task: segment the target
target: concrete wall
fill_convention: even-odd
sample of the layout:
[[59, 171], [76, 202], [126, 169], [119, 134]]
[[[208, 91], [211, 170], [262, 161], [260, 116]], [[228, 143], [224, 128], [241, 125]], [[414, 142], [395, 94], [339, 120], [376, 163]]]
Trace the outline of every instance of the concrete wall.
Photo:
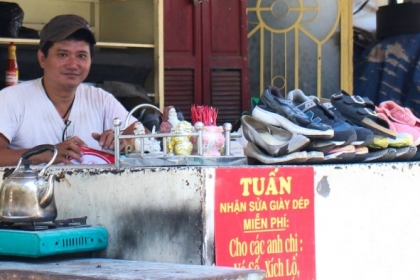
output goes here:
[[[51, 167], [50, 171], [57, 174], [62, 180], [56, 184], [55, 196], [60, 218], [78, 217], [88, 215], [88, 224], [105, 226], [110, 234], [108, 249], [102, 253], [102, 257], [149, 261], [172, 262], [211, 265], [214, 261], [214, 168], [138, 168], [132, 169], [92, 168], [74, 167]], [[315, 166], [315, 227], [317, 279], [328, 280], [417, 279], [420, 272], [418, 261], [420, 257], [420, 202], [420, 162], [407, 163], [328, 165]], [[2, 168], [1, 173], [10, 171]]]

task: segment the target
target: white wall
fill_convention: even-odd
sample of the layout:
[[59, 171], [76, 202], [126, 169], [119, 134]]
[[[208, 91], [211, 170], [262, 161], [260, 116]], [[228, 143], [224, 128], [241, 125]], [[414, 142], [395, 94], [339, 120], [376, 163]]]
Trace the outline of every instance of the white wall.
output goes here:
[[393, 280], [397, 279], [412, 280], [419, 279], [420, 269], [418, 262], [420, 258], [420, 202], [420, 167], [419, 162], [413, 163], [365, 164], [336, 166], [332, 165], [316, 168], [315, 182], [320, 188], [322, 177], [326, 180], [330, 189], [329, 196], [315, 195], [316, 254], [317, 274], [317, 279], [328, 280], [341, 279], [339, 280], [386, 279]]

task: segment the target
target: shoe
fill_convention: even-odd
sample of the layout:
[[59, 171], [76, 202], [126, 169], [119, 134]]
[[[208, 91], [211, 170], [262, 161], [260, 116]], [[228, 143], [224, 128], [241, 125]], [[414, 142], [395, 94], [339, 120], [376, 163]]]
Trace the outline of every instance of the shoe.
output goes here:
[[384, 136], [378, 135], [374, 135], [374, 137], [373, 142], [369, 145], [368, 146], [369, 148], [377, 150], [380, 150], [388, 148], [389, 142], [389, 138]]
[[407, 161], [411, 159], [416, 155], [417, 151], [417, 147], [413, 146], [408, 146], [410, 147], [405, 147], [397, 148], [395, 149], [397, 153], [395, 160], [400, 161]]
[[244, 150], [246, 147], [248, 142], [243, 134], [243, 131], [242, 126], [240, 126], [237, 132], [238, 136], [239, 135], [241, 136], [235, 139], [243, 148]]
[[420, 161], [420, 149], [417, 149], [416, 153], [415, 154], [410, 160], [413, 161]]
[[375, 135], [373, 143], [368, 146], [368, 147], [372, 149], [379, 150], [389, 148], [398, 148], [403, 147], [412, 146], [413, 140], [412, 136], [410, 134], [404, 133], [399, 133], [395, 139], [379, 135]]
[[413, 142], [412, 146], [416, 146], [420, 145], [420, 129], [416, 127], [406, 123], [402, 123], [394, 118], [392, 118], [392, 116], [390, 112], [386, 109], [382, 107], [377, 107], [376, 111], [378, 116], [382, 118], [387, 121], [391, 129], [397, 132], [398, 133], [406, 133], [411, 134], [413, 138]]
[[319, 163], [323, 162], [325, 158], [324, 159], [324, 154], [323, 152], [315, 151], [307, 151], [307, 162], [306, 160], [305, 164], [310, 164]]
[[411, 134], [405, 133], [398, 133], [397, 138], [395, 139], [389, 139], [389, 142], [388, 147], [395, 148], [399, 148], [404, 147], [413, 146], [413, 138]]
[[[393, 122], [389, 119], [387, 115], [381, 112], [377, 112], [377, 115], [381, 118], [387, 122], [391, 130], [395, 131], [397, 133], [397, 137], [395, 139], [389, 138], [388, 141], [389, 139], [388, 147], [398, 148], [410, 146], [413, 146], [414, 142], [414, 139], [413, 134], [417, 135], [417, 137], [420, 137], [419, 133], [420, 131], [417, 132], [415, 129], [403, 124], [397, 125]], [[401, 131], [400, 133], [397, 129], [397, 126]]]
[[308, 145], [304, 148], [304, 150], [309, 151], [318, 151], [324, 153], [325, 153], [337, 147], [337, 145], [332, 141], [320, 139], [312, 139]]
[[396, 138], [397, 134], [396, 132], [389, 129], [388, 123], [381, 118], [377, 116], [375, 111], [375, 106], [373, 102], [367, 98], [356, 95], [351, 95], [345, 92], [346, 91], [342, 91], [331, 96], [331, 102], [334, 107], [349, 121], [355, 124], [362, 126], [371, 130], [376, 134], [392, 138]]
[[355, 146], [351, 145], [345, 145], [347, 146], [339, 147], [333, 149], [324, 155], [325, 161], [326, 162], [335, 162], [339, 161], [341, 162], [346, 161], [350, 161], [354, 158], [356, 154], [356, 150]]
[[258, 120], [265, 123], [281, 127], [291, 132], [300, 134], [312, 138], [322, 138], [326, 139], [334, 137], [334, 132], [330, 126], [320, 123], [314, 123], [307, 116], [294, 106], [292, 101], [285, 98], [276, 87], [270, 86], [266, 88], [261, 96], [257, 105], [252, 111], [252, 116]]
[[369, 150], [368, 147], [364, 146], [355, 146], [355, 155], [351, 162], [360, 162], [365, 160], [369, 154]]
[[371, 152], [369, 152], [369, 155], [365, 158], [364, 162], [384, 162], [391, 161], [395, 159], [397, 154], [396, 149], [392, 148], [387, 148], [385, 149], [379, 150]]
[[420, 119], [415, 116], [410, 109], [406, 108], [403, 107], [392, 101], [384, 101], [379, 104], [378, 107], [383, 110], [382, 112], [386, 114], [391, 121], [399, 123], [408, 125], [419, 130], [420, 130]]
[[295, 106], [309, 117], [312, 121], [318, 123], [322, 123], [331, 126], [334, 132], [334, 136], [327, 140], [334, 142], [338, 146], [344, 146], [349, 144], [356, 140], [357, 136], [355, 131], [352, 126], [344, 121], [339, 119], [321, 103], [319, 99], [314, 96], [306, 96], [300, 89], [296, 89], [288, 92], [287, 98], [292, 101]]
[[307, 157], [307, 153], [304, 151], [299, 151], [288, 154], [282, 156], [276, 157], [269, 155], [266, 153], [255, 144], [249, 141], [245, 150], [245, 154], [248, 158], [248, 164], [257, 164], [261, 163], [266, 164], [278, 164], [299, 163], [306, 162], [308, 158]]
[[373, 141], [374, 137], [374, 133], [369, 129], [352, 123], [345, 118], [329, 101], [327, 101], [322, 104], [338, 118], [348, 123], [352, 126], [356, 133], [356, 140], [351, 143], [351, 145], [358, 146], [366, 146], [370, 145]]
[[248, 142], [252, 142], [264, 150], [269, 154], [273, 156], [281, 156], [298, 150], [309, 144], [310, 140], [305, 136], [298, 134], [267, 124], [261, 122], [250, 116], [245, 115], [241, 117], [243, 134]]

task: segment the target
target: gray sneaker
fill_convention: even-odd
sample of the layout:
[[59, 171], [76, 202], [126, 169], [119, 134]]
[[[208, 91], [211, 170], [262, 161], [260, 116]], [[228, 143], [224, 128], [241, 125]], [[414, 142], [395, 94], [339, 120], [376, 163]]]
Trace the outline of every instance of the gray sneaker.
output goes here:
[[269, 86], [263, 92], [257, 105], [252, 112], [252, 116], [258, 120], [272, 125], [281, 127], [291, 132], [298, 133], [311, 138], [321, 138], [328, 139], [334, 137], [334, 130], [328, 125], [314, 122], [294, 105], [292, 101], [285, 98], [275, 86]]
[[289, 92], [287, 96], [288, 99], [293, 101], [293, 104], [306, 115], [314, 122], [318, 123], [322, 123], [331, 126], [334, 131], [334, 136], [328, 141], [332, 141], [338, 146], [345, 146], [357, 140], [357, 135], [355, 129], [348, 123], [338, 118], [322, 104], [318, 98], [314, 96], [308, 96], [299, 89], [296, 89]]

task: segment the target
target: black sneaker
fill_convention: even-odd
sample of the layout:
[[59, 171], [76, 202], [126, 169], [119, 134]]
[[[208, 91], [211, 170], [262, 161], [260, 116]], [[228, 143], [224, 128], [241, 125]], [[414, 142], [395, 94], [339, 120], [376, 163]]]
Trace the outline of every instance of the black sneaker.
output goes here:
[[338, 118], [322, 104], [318, 98], [314, 96], [308, 96], [304, 94], [301, 90], [297, 89], [289, 92], [287, 98], [293, 102], [295, 106], [309, 117], [312, 121], [318, 123], [322, 123], [331, 126], [334, 131], [334, 136], [328, 140], [334, 142], [338, 146], [343, 146], [348, 145], [357, 139], [356, 133], [352, 126], [344, 121]]
[[258, 120], [272, 125], [281, 127], [292, 132], [298, 133], [311, 138], [333, 138], [334, 132], [329, 125], [314, 122], [295, 106], [292, 101], [285, 98], [275, 86], [269, 86], [263, 92], [257, 105], [252, 112], [252, 116]]
[[327, 102], [323, 103], [323, 105], [338, 118], [349, 123], [353, 128], [356, 131], [357, 139], [351, 143], [352, 145], [357, 146], [368, 146], [373, 143], [374, 139], [374, 133], [369, 129], [352, 123], [347, 120], [331, 103], [332, 102]]

